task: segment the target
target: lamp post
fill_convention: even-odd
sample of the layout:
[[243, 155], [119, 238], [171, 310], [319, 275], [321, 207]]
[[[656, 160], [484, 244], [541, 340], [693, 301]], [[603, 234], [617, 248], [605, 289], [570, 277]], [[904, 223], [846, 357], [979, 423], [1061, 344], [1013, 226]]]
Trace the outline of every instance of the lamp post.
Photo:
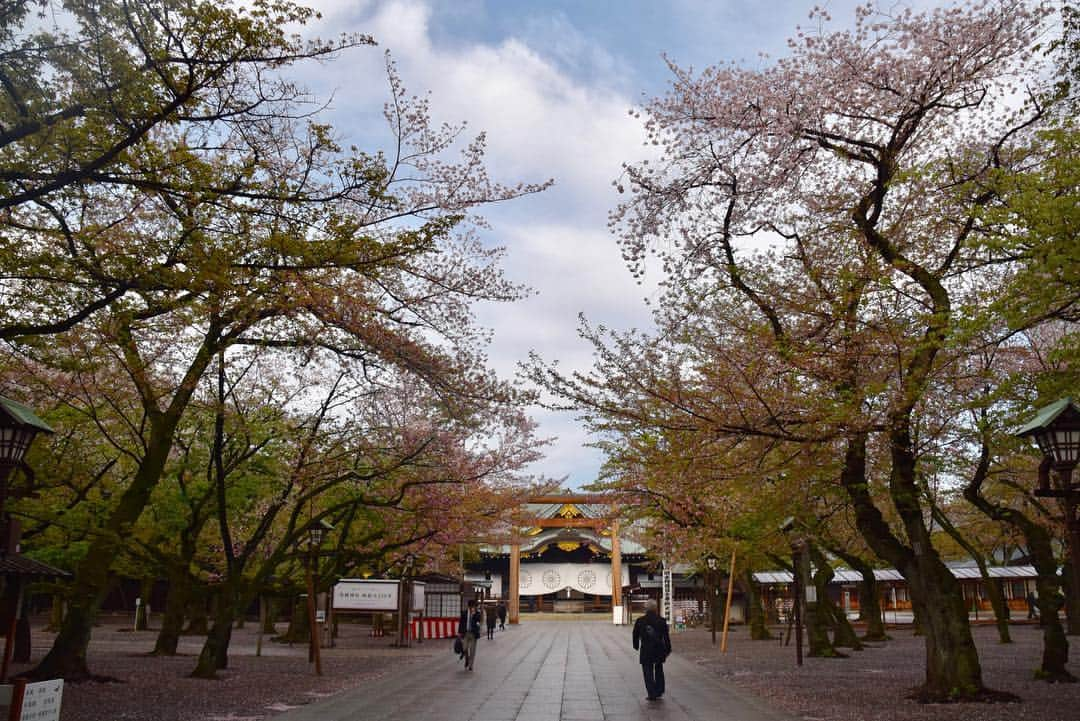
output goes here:
[[[24, 465], [25, 454], [38, 433], [54, 433], [53, 429], [33, 412], [29, 407], [0, 395], [0, 558], [17, 551], [20, 535], [17, 523], [11, 519], [5, 508], [9, 490], [8, 481], [14, 469], [22, 467], [32, 480], [31, 470]], [[8, 615], [0, 623], [6, 630], [6, 638], [0, 663], [0, 680], [6, 679], [17, 637], [23, 642], [17, 645], [28, 650], [30, 643], [30, 629], [27, 620], [20, 613], [23, 595], [23, 579], [17, 575], [9, 576], [5, 574], [5, 594], [10, 602]]]
[[802, 632], [802, 613], [803, 591], [802, 574], [803, 554], [807, 545], [806, 540], [801, 532], [793, 533], [796, 529], [796, 521], [794, 517], [788, 517], [781, 523], [780, 531], [789, 537], [792, 553], [793, 583], [793, 621], [795, 626], [796, 644], [796, 657], [798, 666], [803, 665]]
[[[1073, 483], [1072, 473], [1080, 459], [1080, 407], [1068, 396], [1039, 410], [1031, 420], [1016, 432], [1017, 437], [1033, 438], [1044, 456], [1044, 462], [1040, 467], [1039, 484], [1033, 493], [1037, 496], [1061, 498], [1063, 502], [1074, 589], [1080, 588], [1080, 483]], [[1050, 477], [1050, 466], [1056, 471], [1057, 483], [1052, 485]]]
[[14, 551], [17, 544], [17, 534], [13, 533], [5, 509], [6, 501], [9, 494], [7, 482], [12, 471], [23, 464], [24, 456], [37, 434], [42, 432], [51, 434], [55, 432], [27, 406], [0, 395], [0, 523], [3, 529], [0, 535], [0, 556]]
[[315, 577], [317, 570], [319, 550], [328, 531], [333, 530], [333, 526], [324, 520], [320, 519], [310, 525], [308, 530], [309, 534], [307, 573], [307, 599], [309, 626], [309, 663], [314, 663], [316, 675], [321, 675], [321, 659], [320, 655], [321, 633], [317, 623], [315, 601]]
[[719, 583], [718, 579], [719, 559], [715, 555], [711, 554], [706, 558], [706, 564], [708, 569], [709, 583], [711, 593], [709, 603], [710, 623], [712, 639], [712, 645], [716, 645], [717, 612], [719, 595]]

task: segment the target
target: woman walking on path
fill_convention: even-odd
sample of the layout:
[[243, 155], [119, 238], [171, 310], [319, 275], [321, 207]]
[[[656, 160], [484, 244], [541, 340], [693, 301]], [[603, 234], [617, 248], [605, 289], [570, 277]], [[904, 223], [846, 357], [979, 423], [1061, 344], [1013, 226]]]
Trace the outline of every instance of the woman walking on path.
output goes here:
[[497, 608], [497, 612], [499, 623], [499, 630], [505, 630], [505, 623], [507, 615], [507, 608], [504, 601], [499, 601]]
[[495, 607], [487, 607], [485, 610], [487, 633], [487, 638], [490, 640], [494, 640], [494, 634], [497, 622], [497, 613]]

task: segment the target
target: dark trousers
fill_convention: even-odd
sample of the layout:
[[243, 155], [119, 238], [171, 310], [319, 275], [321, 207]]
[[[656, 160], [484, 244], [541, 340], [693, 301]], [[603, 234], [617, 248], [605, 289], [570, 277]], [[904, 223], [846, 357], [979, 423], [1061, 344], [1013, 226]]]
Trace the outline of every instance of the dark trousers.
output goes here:
[[654, 698], [662, 696], [665, 690], [665, 680], [662, 662], [642, 662], [644, 681], [648, 697]]

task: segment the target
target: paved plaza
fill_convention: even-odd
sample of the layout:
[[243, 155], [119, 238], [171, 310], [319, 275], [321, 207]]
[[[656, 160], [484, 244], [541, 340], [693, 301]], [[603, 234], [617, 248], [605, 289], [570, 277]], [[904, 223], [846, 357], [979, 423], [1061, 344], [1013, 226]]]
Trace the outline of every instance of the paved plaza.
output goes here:
[[795, 718], [775, 711], [701, 670], [696, 663], [678, 655], [678, 647], [665, 665], [668, 689], [663, 700], [646, 701], [641, 669], [630, 643], [631, 629], [597, 621], [539, 621], [510, 627], [493, 641], [480, 638], [474, 672], [466, 671], [451, 651], [449, 641], [441, 641], [447, 652], [419, 663], [395, 668], [373, 683], [274, 717], [274, 721], [387, 721], [621, 721], [779, 721]]

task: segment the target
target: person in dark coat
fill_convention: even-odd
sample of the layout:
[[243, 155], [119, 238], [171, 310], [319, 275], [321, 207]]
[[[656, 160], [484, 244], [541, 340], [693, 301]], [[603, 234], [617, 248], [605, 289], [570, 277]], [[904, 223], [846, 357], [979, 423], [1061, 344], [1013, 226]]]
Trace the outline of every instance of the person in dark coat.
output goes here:
[[475, 659], [477, 642], [480, 633], [483, 613], [478, 609], [476, 599], [469, 599], [466, 609], [462, 611], [459, 620], [458, 636], [462, 638], [465, 654], [465, 666], [469, 671], [473, 670], [473, 666]]
[[487, 633], [487, 640], [493, 640], [497, 623], [496, 608], [493, 606], [489, 606], [485, 610]]
[[507, 616], [507, 608], [505, 602], [500, 601], [497, 608], [497, 612], [499, 624], [499, 630], [505, 630], [505, 623]]
[[658, 614], [656, 601], [651, 599], [646, 602], [646, 613], [636, 620], [633, 630], [633, 648], [639, 651], [639, 660], [642, 666], [648, 700], [658, 700], [665, 692], [664, 662], [671, 651], [671, 642], [666, 620]]

